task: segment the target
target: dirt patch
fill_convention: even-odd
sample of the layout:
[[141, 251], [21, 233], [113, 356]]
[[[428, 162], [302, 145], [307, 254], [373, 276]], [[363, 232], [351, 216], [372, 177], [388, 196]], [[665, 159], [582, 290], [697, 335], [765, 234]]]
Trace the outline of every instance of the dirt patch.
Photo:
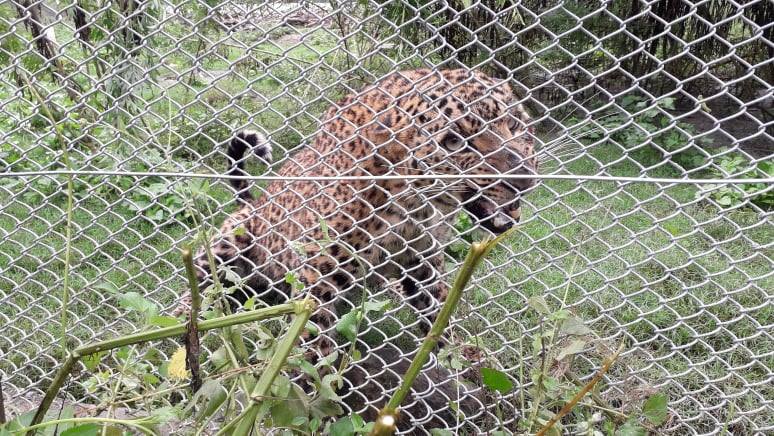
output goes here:
[[[744, 151], [754, 158], [758, 159], [772, 156], [774, 152], [774, 118], [771, 107], [767, 107], [766, 103], [755, 106], [741, 107], [730, 99], [714, 99], [708, 106], [697, 112], [682, 116], [690, 111], [675, 114], [681, 121], [694, 126], [698, 135], [704, 134], [713, 141], [709, 148], [738, 148]], [[768, 122], [768, 129], [764, 126]]]

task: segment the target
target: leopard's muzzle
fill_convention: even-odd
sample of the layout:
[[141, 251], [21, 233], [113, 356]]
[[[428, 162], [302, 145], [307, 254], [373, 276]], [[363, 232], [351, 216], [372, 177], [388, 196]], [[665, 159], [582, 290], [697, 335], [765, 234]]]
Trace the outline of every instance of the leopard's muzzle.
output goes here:
[[514, 226], [519, 222], [521, 215], [521, 207], [519, 198], [514, 199], [506, 205], [499, 206], [489, 199], [482, 197], [466, 204], [465, 209], [474, 215], [482, 226], [495, 234], [500, 234], [508, 230]]

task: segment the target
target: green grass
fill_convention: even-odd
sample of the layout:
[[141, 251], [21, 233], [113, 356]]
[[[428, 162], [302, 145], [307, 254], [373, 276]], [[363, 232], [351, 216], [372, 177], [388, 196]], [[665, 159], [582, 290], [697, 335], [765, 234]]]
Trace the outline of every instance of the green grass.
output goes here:
[[[519, 364], [531, 364], [530, 357], [518, 354], [525, 331], [535, 333], [540, 321], [527, 307], [528, 297], [542, 294], [554, 308], [565, 306], [588, 322], [604, 346], [625, 337], [629, 351], [612, 374], [611, 398], [623, 401], [627, 391], [638, 387], [633, 379], [665, 389], [675, 401], [688, 393], [697, 400], [679, 402], [673, 406], [683, 420], [700, 414], [697, 401], [705, 406], [718, 405], [719, 394], [737, 395], [737, 410], [752, 410], [760, 398], [774, 398], [774, 388], [763, 386], [774, 364], [767, 338], [757, 334], [774, 323], [771, 300], [774, 225], [748, 208], [726, 212], [694, 199], [694, 186], [661, 187], [650, 184], [628, 184], [623, 187], [607, 182], [546, 181], [529, 196], [523, 224], [503, 249], [496, 250], [463, 305], [456, 328], [461, 337], [477, 336], [486, 349], [501, 350], [494, 358], [515, 377]], [[148, 112], [149, 139], [125, 138], [127, 146], [156, 150], [175, 169], [194, 169], [198, 160], [221, 172], [225, 166], [217, 147], [237, 127], [249, 122], [263, 128], [278, 145], [276, 157], [284, 156], [317, 128], [315, 117], [344, 92], [340, 86], [330, 87], [338, 76], [324, 68], [305, 70], [303, 66], [318, 61], [321, 53], [328, 65], [340, 65], [345, 59], [329, 35], [322, 31], [301, 47], [286, 51], [272, 43], [259, 44], [252, 54], [262, 65], [237, 65], [225, 78], [208, 85], [194, 80], [189, 87], [185, 78], [167, 88], [148, 86], [138, 95]], [[106, 326], [115, 332], [133, 329], [137, 320], [117, 308], [116, 301], [98, 287], [108, 281], [122, 292], [136, 291], [168, 307], [185, 288], [177, 248], [192, 235], [191, 223], [169, 214], [161, 223], [129, 209], [124, 201], [141, 191], [131, 180], [115, 194], [87, 195], [87, 187], [80, 191], [74, 214], [73, 292], [71, 337], [79, 341], [102, 335]], [[0, 369], [8, 375], [4, 382], [20, 387], [38, 380], [56, 364], [59, 300], [63, 267], [65, 200], [56, 184], [0, 189], [0, 324], [6, 326], [0, 341]], [[564, 168], [568, 173], [597, 174], [602, 164], [609, 175], [641, 176], [641, 168], [631, 160], [619, 161], [625, 151], [608, 143], [593, 147], [591, 153]], [[247, 53], [241, 48], [233, 48], [204, 57], [205, 70], [222, 72]], [[191, 67], [190, 57], [169, 47], [169, 61], [157, 69], [158, 78], [169, 78]], [[215, 220], [220, 222], [235, 206], [226, 183], [213, 187], [213, 201], [222, 206]], [[659, 160], [646, 150], [630, 155], [647, 166]], [[761, 426], [774, 418], [769, 411], [744, 418]], [[673, 177], [671, 169], [659, 166], [647, 175]], [[400, 328], [394, 324], [376, 326], [392, 337]], [[126, 159], [147, 165], [148, 155], [140, 152]], [[691, 425], [698, 430], [713, 425], [704, 417]], [[282, 53], [305, 62], [276, 61]], [[403, 321], [414, 321], [405, 310], [396, 316]], [[28, 142], [3, 146], [33, 148]], [[380, 335], [371, 330], [369, 337], [378, 342]], [[699, 391], [709, 383], [714, 391]], [[231, 100], [242, 92], [245, 98]]]

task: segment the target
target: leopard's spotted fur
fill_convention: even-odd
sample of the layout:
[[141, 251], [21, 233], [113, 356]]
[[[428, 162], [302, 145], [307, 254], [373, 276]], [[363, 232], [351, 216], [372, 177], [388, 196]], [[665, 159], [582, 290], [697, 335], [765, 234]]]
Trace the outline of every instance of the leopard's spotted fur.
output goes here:
[[[424, 180], [274, 181], [260, 198], [252, 200], [244, 182], [235, 184], [246, 204], [228, 218], [210, 247], [219, 263], [231, 267], [259, 296], [276, 289], [287, 292], [286, 273], [293, 270], [320, 305], [312, 320], [319, 328], [320, 336], [309, 341], [318, 341], [317, 351], [323, 354], [330, 352], [336, 312], [334, 301], [338, 295], [358, 285], [363, 274], [353, 253], [368, 266], [368, 280], [384, 285], [388, 280], [399, 280], [406, 297], [426, 324], [446, 294], [442, 244], [450, 239], [450, 227], [445, 220], [462, 206], [478, 218], [480, 224], [498, 234], [520, 218], [519, 196], [535, 182], [530, 178], [506, 181], [487, 179], [451, 180]], [[474, 174], [535, 174], [537, 164], [527, 126], [528, 118], [507, 83], [469, 70], [420, 70], [397, 72], [332, 106], [324, 116], [321, 129], [311, 144], [298, 152], [279, 169], [279, 176], [332, 176]], [[244, 134], [233, 141], [231, 156], [239, 162], [249, 143], [263, 157], [270, 155], [257, 136]], [[206, 287], [210, 273], [207, 257], [201, 252], [197, 260], [199, 278]], [[322, 221], [327, 227], [332, 244], [319, 244], [324, 238]], [[239, 174], [243, 167], [237, 166], [231, 174]]]

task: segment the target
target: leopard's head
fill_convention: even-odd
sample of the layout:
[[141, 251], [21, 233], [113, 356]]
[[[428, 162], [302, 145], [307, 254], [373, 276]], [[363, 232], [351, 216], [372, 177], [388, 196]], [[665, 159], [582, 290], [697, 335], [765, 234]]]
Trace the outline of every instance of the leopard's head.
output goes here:
[[528, 176], [538, 174], [538, 160], [535, 155], [529, 117], [507, 83], [483, 75], [462, 70], [451, 70], [433, 74], [415, 83], [411, 92], [395, 100], [394, 111], [385, 111], [378, 117], [381, 134], [390, 136], [390, 140], [382, 140], [382, 153], [398, 173], [433, 175], [521, 175], [522, 178], [505, 179], [492, 177], [457, 179], [416, 180], [411, 187], [426, 199], [447, 212], [461, 206], [476, 217], [479, 224], [496, 234], [506, 231], [518, 222], [521, 216], [521, 196], [536, 184], [536, 179]]

